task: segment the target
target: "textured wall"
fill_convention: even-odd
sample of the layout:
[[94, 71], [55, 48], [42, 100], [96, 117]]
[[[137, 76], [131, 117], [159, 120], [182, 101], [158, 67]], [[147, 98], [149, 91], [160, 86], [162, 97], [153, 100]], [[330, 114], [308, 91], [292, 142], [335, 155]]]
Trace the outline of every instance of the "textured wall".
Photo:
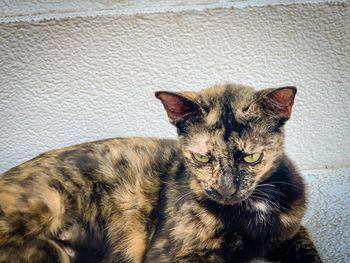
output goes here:
[[77, 143], [109, 137], [133, 135], [175, 137], [174, 129], [168, 122], [160, 102], [154, 98], [153, 92], [160, 89], [181, 90], [198, 90], [218, 83], [235, 82], [263, 88], [285, 85], [296, 85], [299, 89], [292, 117], [287, 126], [287, 150], [302, 170], [329, 167], [340, 167], [350, 165], [350, 129], [349, 112], [350, 91], [347, 87], [350, 81], [349, 62], [349, 3], [337, 3], [300, 4], [251, 7], [241, 9], [227, 8], [208, 9], [201, 11], [166, 12], [150, 14], [86, 17], [44, 20], [33, 22], [0, 22], [0, 173], [44, 151]]
[[[288, 0], [288, 2], [311, 2], [307, 4], [280, 5], [278, 0], [260, 1], [199, 0], [200, 6], [184, 7], [174, 3], [184, 3], [192, 1], [152, 1], [164, 4], [153, 13], [151, 4], [146, 6], [144, 14], [122, 15], [139, 10], [139, 4], [125, 6], [125, 1], [63, 1], [66, 5], [57, 5], [51, 1], [0, 1], [0, 173], [45, 151], [77, 143], [110, 137], [135, 135], [146, 136], [175, 137], [175, 131], [168, 121], [160, 102], [154, 98], [153, 92], [160, 89], [181, 90], [198, 90], [218, 83], [235, 82], [263, 88], [285, 85], [295, 85], [299, 88], [292, 117], [287, 126], [287, 150], [301, 169], [350, 166], [350, 91], [348, 87], [350, 82], [350, 1], [334, 1], [330, 3], [314, 0]], [[316, 170], [303, 172], [309, 187], [310, 205], [304, 220], [321, 252], [325, 262], [350, 262], [350, 212], [349, 208], [350, 168], [333, 170]], [[243, 7], [247, 2], [254, 3], [268, 2], [276, 5]], [[241, 8], [222, 8], [227, 5], [235, 7], [237, 1]], [[94, 18], [90, 9], [94, 10], [100, 15]], [[164, 12], [170, 9], [178, 10], [182, 12]]]
[[303, 221], [304, 224], [308, 229], [325, 263], [350, 263], [350, 211], [349, 207], [350, 193], [350, 168], [342, 168], [331, 170], [314, 170], [304, 171], [303, 175], [306, 180], [308, 191], [309, 206]]

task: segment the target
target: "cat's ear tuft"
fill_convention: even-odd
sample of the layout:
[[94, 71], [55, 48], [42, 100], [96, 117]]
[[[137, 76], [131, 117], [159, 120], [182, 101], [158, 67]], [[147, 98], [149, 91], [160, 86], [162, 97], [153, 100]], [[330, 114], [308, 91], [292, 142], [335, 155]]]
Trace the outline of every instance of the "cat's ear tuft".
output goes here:
[[262, 108], [265, 114], [276, 118], [283, 122], [288, 120], [291, 116], [292, 108], [297, 90], [295, 87], [289, 86], [287, 87], [283, 87], [270, 90], [263, 92], [261, 96], [257, 102]]
[[177, 92], [158, 91], [155, 94], [156, 97], [161, 100], [171, 123], [178, 127], [182, 127], [185, 122], [189, 120], [193, 120], [198, 117], [199, 111], [199, 106], [194, 102], [190, 99], [185, 97], [185, 93]]

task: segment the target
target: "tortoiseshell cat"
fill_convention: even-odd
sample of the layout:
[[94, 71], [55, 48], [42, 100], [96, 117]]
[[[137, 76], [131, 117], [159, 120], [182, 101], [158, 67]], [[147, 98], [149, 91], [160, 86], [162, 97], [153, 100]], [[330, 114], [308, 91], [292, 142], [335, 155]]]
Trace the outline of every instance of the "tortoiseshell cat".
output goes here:
[[305, 229], [300, 224], [306, 205], [303, 180], [283, 151], [284, 125], [290, 116], [296, 91], [295, 87], [288, 87], [258, 91], [251, 88], [237, 85], [218, 86], [198, 92], [157, 92], [156, 96], [162, 101], [170, 120], [178, 129], [178, 141], [152, 138], [135, 138], [113, 139], [83, 144], [45, 153], [1, 175], [0, 180], [0, 262], [180, 262], [247, 262], [258, 257], [275, 262], [322, 262]]

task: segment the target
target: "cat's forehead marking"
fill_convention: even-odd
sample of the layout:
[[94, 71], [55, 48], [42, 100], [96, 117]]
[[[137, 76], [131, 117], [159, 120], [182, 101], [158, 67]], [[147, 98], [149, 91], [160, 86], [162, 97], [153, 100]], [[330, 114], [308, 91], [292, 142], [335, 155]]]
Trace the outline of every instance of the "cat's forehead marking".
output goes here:
[[207, 125], [211, 126], [215, 125], [218, 121], [220, 117], [221, 112], [221, 108], [218, 106], [214, 107], [216, 108], [211, 109], [207, 116], [206, 115], [205, 121], [207, 124]]
[[213, 147], [223, 146], [223, 145], [227, 146], [227, 144], [224, 140], [223, 138], [224, 136], [224, 132], [225, 132], [224, 128], [219, 128], [212, 132], [211, 135], [211, 142], [213, 145]]
[[193, 135], [187, 148], [191, 151], [197, 153], [205, 154], [209, 151], [208, 144], [210, 137], [209, 133], [205, 132], [201, 132]]
[[250, 134], [243, 137], [244, 138], [239, 138], [237, 139], [238, 143], [239, 150], [247, 154], [249, 154], [253, 153], [257, 151], [257, 146], [258, 146], [256, 142], [256, 138]]
[[245, 140], [241, 139], [242, 138], [237, 138], [236, 141], [238, 149], [239, 150], [243, 152], [245, 148], [245, 144], [246, 144]]
[[253, 137], [247, 136], [248, 137], [241, 138], [237, 138], [236, 141], [236, 146], [238, 150], [246, 154], [250, 154], [264, 151], [265, 147], [264, 144], [261, 143]]
[[199, 101], [201, 105], [203, 105], [207, 113], [204, 120], [207, 126], [211, 128], [223, 127], [225, 130], [224, 139], [227, 143], [234, 131], [240, 133], [244, 130], [245, 116], [242, 109], [245, 109], [249, 103], [250, 99], [255, 91], [251, 88], [237, 85], [222, 85], [207, 89], [201, 92], [199, 96]]

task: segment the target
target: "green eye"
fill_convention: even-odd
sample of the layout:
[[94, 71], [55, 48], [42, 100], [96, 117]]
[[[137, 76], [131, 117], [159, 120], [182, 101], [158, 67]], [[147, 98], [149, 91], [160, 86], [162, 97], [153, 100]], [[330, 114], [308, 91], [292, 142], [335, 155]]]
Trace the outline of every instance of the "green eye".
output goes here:
[[197, 160], [198, 162], [205, 163], [209, 162], [210, 158], [208, 156], [196, 153], [193, 154], [193, 155], [196, 161]]
[[254, 153], [249, 155], [248, 155], [243, 158], [244, 162], [251, 164], [256, 162], [260, 160], [262, 155], [261, 153]]

